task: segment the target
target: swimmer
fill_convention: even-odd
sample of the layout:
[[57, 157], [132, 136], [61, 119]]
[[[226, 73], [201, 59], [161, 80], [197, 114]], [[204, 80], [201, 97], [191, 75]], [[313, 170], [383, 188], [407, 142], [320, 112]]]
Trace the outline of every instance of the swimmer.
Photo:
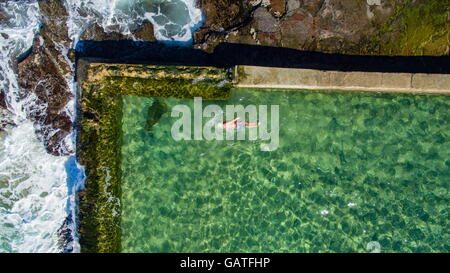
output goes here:
[[241, 118], [236, 118], [232, 120], [227, 122], [224, 122], [218, 125], [225, 129], [236, 129], [251, 128], [255, 128], [259, 126], [259, 122], [257, 123], [253, 123], [238, 121]]

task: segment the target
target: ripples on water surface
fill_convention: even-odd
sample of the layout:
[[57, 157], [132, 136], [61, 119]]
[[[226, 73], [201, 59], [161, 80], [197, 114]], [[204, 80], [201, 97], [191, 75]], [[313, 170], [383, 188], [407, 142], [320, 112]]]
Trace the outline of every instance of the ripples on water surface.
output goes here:
[[[261, 252], [367, 252], [380, 244], [382, 252], [448, 252], [448, 220], [450, 157], [450, 99], [443, 96], [377, 95], [373, 94], [338, 94], [311, 92], [260, 92], [237, 90], [229, 101], [218, 104], [280, 104], [280, 148], [273, 152], [262, 152], [258, 142], [185, 141], [175, 142], [170, 135], [171, 126], [175, 120], [166, 114], [150, 133], [144, 130], [148, 106], [152, 104], [152, 99], [124, 97], [123, 146], [122, 246], [124, 252]], [[187, 104], [192, 107], [193, 101], [166, 99], [168, 105]]]

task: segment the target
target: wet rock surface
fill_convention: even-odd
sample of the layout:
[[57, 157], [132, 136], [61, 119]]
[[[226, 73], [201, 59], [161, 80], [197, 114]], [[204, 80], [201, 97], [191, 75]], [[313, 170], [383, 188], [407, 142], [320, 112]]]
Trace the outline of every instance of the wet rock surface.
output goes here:
[[64, 109], [72, 97], [67, 81], [63, 73], [63, 67], [58, 66], [58, 60], [53, 57], [56, 52], [51, 52], [49, 48], [45, 46], [44, 38], [41, 35], [35, 38], [32, 54], [19, 64], [19, 85], [25, 92], [27, 98], [33, 97], [31, 104], [27, 104], [27, 112], [30, 119], [35, 122], [35, 126], [37, 135], [44, 143], [49, 153], [56, 155], [61, 155], [68, 154], [72, 152], [66, 149], [63, 139], [71, 133], [71, 118]]
[[202, 10], [205, 17], [205, 21], [202, 27], [194, 33], [194, 41], [197, 43], [198, 47], [209, 51], [219, 43], [225, 40], [225, 36], [237, 29], [239, 29], [248, 24], [248, 22], [251, 18], [251, 13], [262, 1], [232, 0], [218, 0], [214, 1], [206, 0], [199, 0], [198, 5]]
[[[442, 22], [441, 15], [445, 13], [444, 3], [435, 0], [427, 1], [408, 1], [396, 0], [374, 1], [348, 0], [344, 1], [334, 0], [270, 0], [248, 1], [241, 1], [241, 6], [230, 0], [227, 6], [224, 1], [202, 1], [200, 6], [206, 17], [206, 23], [195, 35], [195, 47], [210, 52], [221, 42], [252, 44], [268, 46], [279, 46], [308, 51], [317, 51], [329, 53], [376, 55], [384, 54], [395, 55], [423, 55], [415, 48], [425, 48], [423, 54], [434, 55], [445, 55], [445, 41], [436, 41], [440, 46], [427, 51], [423, 44], [430, 43], [431, 38], [436, 39], [445, 39], [445, 28], [448, 36], [449, 23]], [[408, 18], [418, 18], [420, 13], [427, 15], [431, 19], [420, 23], [409, 22]], [[419, 33], [428, 32], [429, 40], [425, 37], [417, 37]], [[429, 26], [439, 28], [430, 31]], [[394, 44], [388, 48], [389, 40]], [[415, 9], [419, 9], [419, 14], [415, 14]]]
[[133, 33], [135, 39], [148, 42], [155, 42], [156, 40], [154, 33], [154, 28], [152, 23], [148, 22], [144, 22], [143, 24], [136, 29]]
[[118, 32], [113, 30], [107, 31], [102, 27], [96, 23], [87, 28], [82, 34], [80, 37], [80, 40], [104, 41], [107, 40], [117, 40], [128, 39], [129, 37]]
[[73, 74], [71, 61], [67, 57], [67, 52], [71, 42], [68, 35], [66, 21], [68, 15], [62, 2], [57, 0], [39, 1], [39, 6], [44, 17], [41, 32], [35, 37], [31, 52], [18, 66], [19, 85], [24, 92], [23, 99], [29, 102], [26, 105], [28, 117], [35, 123], [35, 127], [38, 138], [43, 141], [48, 152], [58, 156], [71, 154], [70, 144], [66, 142], [66, 137], [72, 132], [72, 121], [67, 111], [66, 107], [72, 97], [68, 81]]
[[[376, 33], [377, 29], [373, 19], [368, 15], [371, 8], [363, 1], [305, 0], [274, 0], [270, 1], [258, 1], [257, 8], [240, 17], [241, 22], [249, 22], [239, 28], [226, 31], [228, 25], [223, 26], [224, 32], [211, 37], [206, 36], [204, 40], [196, 38], [196, 46], [209, 51], [220, 42], [247, 43], [269, 46], [280, 46], [303, 50], [312, 50], [337, 53], [360, 53], [359, 48], [363, 42], [363, 37]], [[210, 1], [209, 5], [200, 7], [205, 11], [207, 17], [205, 27], [212, 29], [219, 29], [224, 22], [218, 17], [226, 15], [227, 6], [220, 7], [222, 13], [215, 13], [209, 9], [216, 6]], [[385, 13], [385, 17], [380, 12], [379, 17], [388, 18], [393, 13], [393, 9], [386, 5], [385, 7], [378, 7]], [[228, 10], [232, 10], [231, 6]], [[208, 16], [211, 14], [216, 16]]]
[[15, 125], [15, 124], [12, 118], [12, 114], [8, 109], [4, 91], [2, 90], [0, 90], [0, 132], [4, 131], [9, 128]]
[[[54, 155], [67, 155], [73, 153], [68, 138], [72, 131], [72, 122], [67, 107], [72, 97], [70, 85], [73, 80], [75, 55], [72, 49], [72, 42], [69, 36], [67, 22], [69, 15], [62, 0], [44, 0], [38, 2], [42, 17], [42, 26], [35, 38], [31, 52], [18, 66], [19, 84], [24, 93], [22, 99], [27, 101], [26, 105], [28, 117], [34, 122], [38, 138], [43, 141], [48, 152]], [[118, 27], [112, 26], [106, 29], [96, 23], [86, 27], [79, 40], [88, 40], [97, 41], [133, 39], [151, 42], [155, 41], [153, 26], [150, 22], [146, 22], [134, 30], [130, 35], [122, 35]], [[9, 124], [9, 120], [3, 117], [0, 121], [1, 129]], [[4, 15], [0, 9], [0, 20], [8, 19]]]
[[10, 20], [10, 15], [3, 9], [5, 8], [0, 7], [0, 22], [7, 21], [9, 18]]
[[131, 35], [125, 35], [121, 33], [117, 26], [112, 26], [106, 29], [99, 25], [100, 24], [95, 23], [86, 28], [86, 30], [80, 35], [80, 40], [97, 41], [120, 40], [139, 40], [149, 42], [155, 42], [156, 40], [154, 33], [154, 28], [151, 22], [146, 21], [142, 24], [132, 31]]

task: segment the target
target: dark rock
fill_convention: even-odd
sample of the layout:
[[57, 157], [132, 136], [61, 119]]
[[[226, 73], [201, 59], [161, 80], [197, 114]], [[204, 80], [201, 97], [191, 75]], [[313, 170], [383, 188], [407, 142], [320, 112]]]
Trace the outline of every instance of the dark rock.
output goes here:
[[0, 22], [4, 22], [9, 20], [12, 16], [5, 11], [3, 7], [0, 7]]
[[[195, 47], [210, 52], [221, 42], [255, 44], [267, 46], [279, 46], [308, 51], [318, 51], [330, 53], [353, 54], [379, 54], [379, 46], [377, 42], [383, 42], [381, 32], [386, 25], [391, 23], [396, 10], [400, 7], [404, 7], [406, 2], [398, 0], [382, 1], [380, 5], [369, 5], [367, 1], [355, 0], [295, 0], [245, 1], [201, 0], [200, 7], [206, 16], [206, 24], [194, 34], [194, 41]], [[399, 35], [385, 35], [386, 39], [395, 40]], [[403, 32], [400, 28], [392, 30], [396, 33]]]
[[250, 14], [251, 10], [253, 6], [250, 1], [242, 0], [218, 0], [214, 1], [208, 0], [201, 0], [199, 5], [206, 17], [204, 27], [214, 31], [220, 31], [229, 29], [243, 23]]
[[46, 0], [44, 1], [39, 1], [39, 8], [43, 16], [43, 23], [46, 27], [48, 29], [47, 34], [48, 38], [54, 42], [61, 43], [65, 45], [66, 47], [69, 46], [70, 40], [68, 35], [67, 26], [68, 14], [66, 10], [63, 2], [59, 0]]
[[154, 35], [154, 28], [152, 23], [148, 22], [144, 22], [142, 25], [133, 32], [134, 37], [138, 40], [140, 40], [148, 42], [155, 42], [156, 40], [155, 36]]
[[7, 105], [6, 98], [4, 90], [0, 90], [0, 108], [3, 109], [7, 109]]
[[0, 90], [0, 132], [1, 132], [11, 127], [15, 126], [15, 124], [13, 120], [12, 119], [12, 113], [8, 110], [7, 105], [5, 94], [3, 90]]
[[234, 0], [218, 0], [214, 1], [208, 0], [200, 0], [198, 4], [206, 18], [203, 26], [194, 33], [194, 40], [197, 45], [195, 45], [207, 51], [211, 51], [219, 43], [227, 39], [224, 37], [230, 32], [236, 29], [238, 29], [247, 24], [250, 18], [251, 13], [255, 7], [255, 3], [259, 3], [262, 1]]
[[58, 65], [58, 60], [55, 59], [49, 50], [45, 45], [41, 36], [37, 36], [35, 39], [32, 52], [25, 60], [18, 65], [19, 81], [19, 86], [29, 95], [34, 94], [36, 98], [32, 105], [28, 106], [27, 112], [30, 119], [35, 122], [37, 135], [44, 143], [49, 153], [56, 155], [61, 155], [66, 153], [63, 143], [59, 143], [71, 132], [71, 119], [64, 109], [72, 97], [68, 84], [61, 69]]
[[64, 50], [68, 50], [70, 42], [70, 40], [62, 40], [58, 42], [57, 40], [53, 40], [52, 36], [54, 36], [56, 31], [48, 26], [44, 24], [40, 32], [40, 36], [43, 41], [43, 45], [56, 63], [59, 70], [62, 75], [69, 75], [73, 74], [72, 65], [67, 61]]
[[69, 85], [67, 81], [70, 76], [73, 76], [72, 64], [67, 61], [64, 51], [70, 47], [70, 41], [67, 28], [67, 19], [68, 15], [62, 2], [57, 0], [48, 0], [44, 1], [39, 1], [39, 6], [44, 16], [44, 23], [39, 35], [36, 35], [31, 52], [23, 61], [18, 64], [19, 85], [24, 92], [24, 98], [35, 95], [35, 99], [26, 106], [28, 118], [34, 122], [37, 136], [44, 144], [48, 152], [54, 155], [66, 155], [74, 152], [69, 149], [70, 145], [65, 142], [65, 138], [72, 132], [72, 121], [65, 109], [72, 97]]
[[108, 31], [104, 31], [106, 30], [101, 26], [96, 23], [94, 23], [94, 24], [90, 26], [81, 34], [80, 39], [81, 40], [103, 41], [108, 40], [117, 40], [128, 39], [129, 37], [120, 33], [116, 31], [114, 31], [114, 27]]
[[58, 0], [46, 0], [44, 1], [39, 1], [39, 7], [43, 17], [43, 26], [40, 33], [44, 40], [45, 45], [52, 56], [57, 62], [60, 68], [64, 74], [72, 73], [72, 69], [65, 59], [64, 52], [61, 52], [62, 48], [69, 49], [71, 41], [68, 34], [67, 26], [68, 14], [62, 1]]
[[73, 224], [72, 216], [68, 216], [65, 220], [63, 224], [57, 231], [58, 239], [58, 243], [59, 249], [62, 249], [61, 253], [72, 253], [74, 249], [73, 250], [73, 245], [74, 239], [72, 234], [73, 232], [72, 228], [71, 228]]
[[12, 113], [9, 111], [6, 97], [5, 92], [4, 90], [0, 90], [0, 132], [4, 131], [10, 128], [15, 126], [15, 124], [13, 120]]
[[0, 109], [0, 132], [3, 132], [15, 126], [15, 124], [13, 120], [12, 119], [12, 113], [5, 109]]
[[40, 99], [44, 101], [48, 106], [49, 113], [53, 114], [64, 108], [69, 101], [71, 96], [67, 83], [58, 66], [56, 61], [48, 50], [42, 43], [41, 45], [42, 37], [37, 35], [34, 42], [32, 54], [19, 64], [19, 79], [20, 87], [35, 94]]

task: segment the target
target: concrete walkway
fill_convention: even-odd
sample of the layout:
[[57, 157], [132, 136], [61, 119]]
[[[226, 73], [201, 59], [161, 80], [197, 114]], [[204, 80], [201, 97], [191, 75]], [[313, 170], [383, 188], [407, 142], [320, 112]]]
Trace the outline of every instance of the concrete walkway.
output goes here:
[[283, 68], [248, 66], [236, 66], [234, 79], [236, 87], [247, 88], [264, 88], [287, 89], [335, 90], [363, 91], [382, 92], [411, 93], [418, 93], [445, 94], [450, 95], [450, 74], [425, 74], [401, 73], [361, 72], [323, 71], [319, 70], [303, 69]]

